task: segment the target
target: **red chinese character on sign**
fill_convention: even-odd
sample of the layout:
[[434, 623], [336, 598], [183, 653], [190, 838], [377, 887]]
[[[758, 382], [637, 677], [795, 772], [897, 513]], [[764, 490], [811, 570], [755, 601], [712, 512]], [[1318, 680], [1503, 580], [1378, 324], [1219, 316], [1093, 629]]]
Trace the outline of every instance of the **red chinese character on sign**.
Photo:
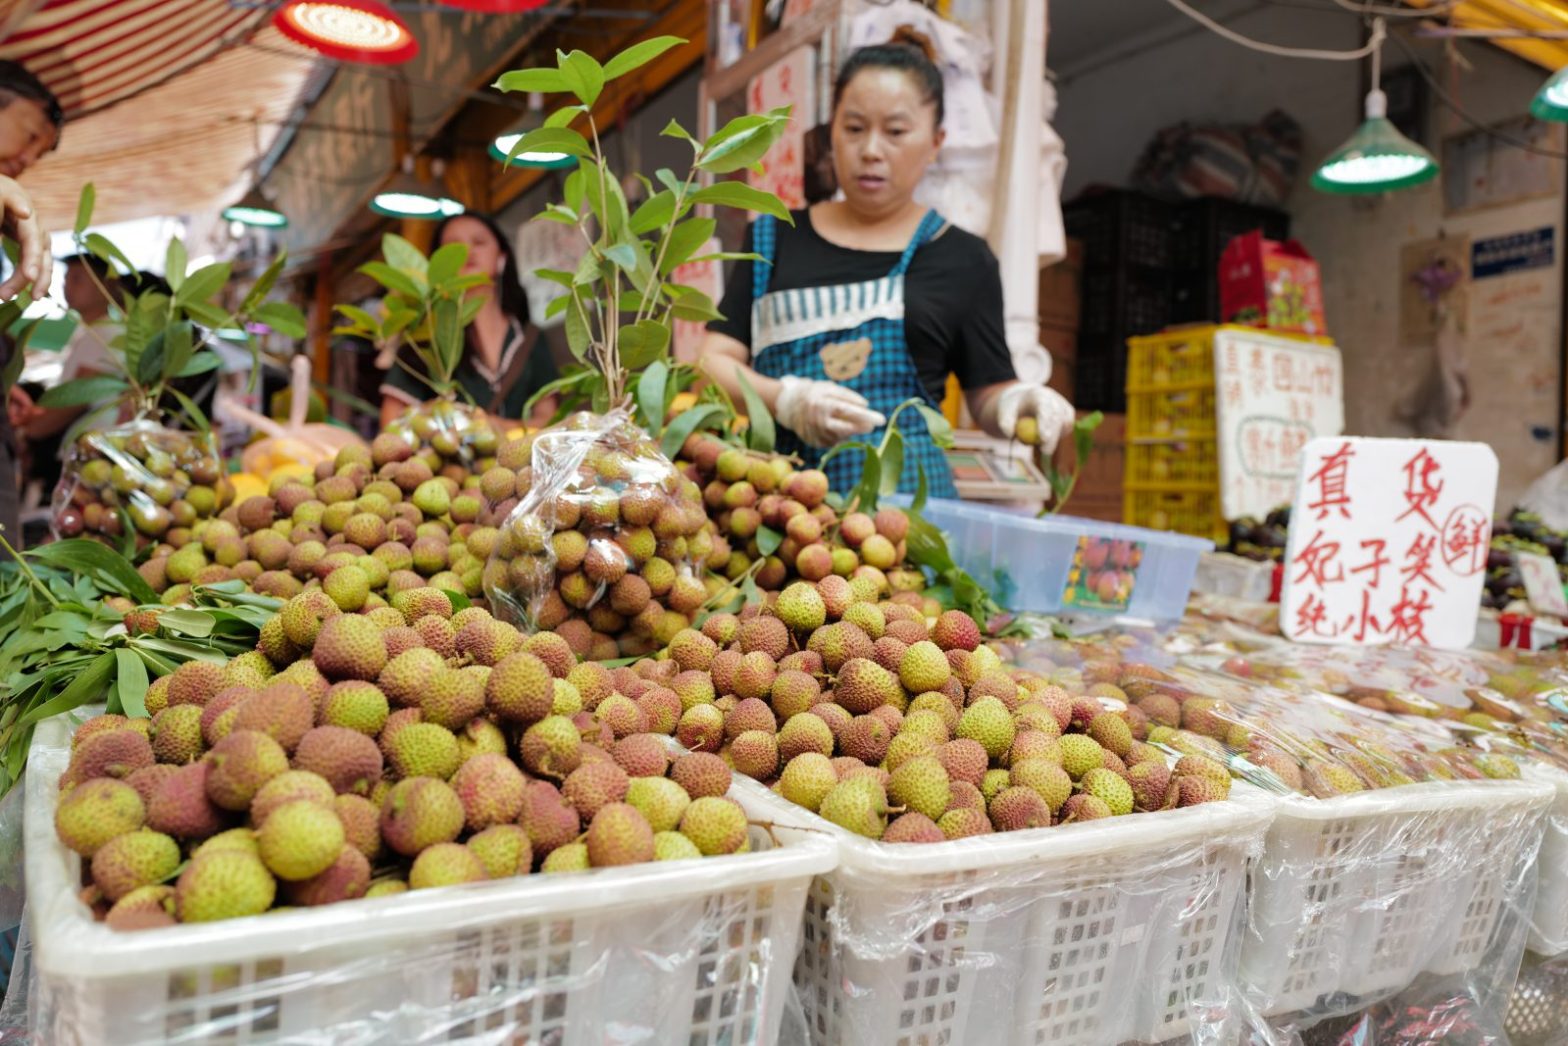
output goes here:
[[1324, 458], [1318, 470], [1308, 477], [1308, 483], [1318, 483], [1318, 500], [1307, 505], [1308, 511], [1316, 511], [1315, 519], [1322, 520], [1330, 514], [1330, 510], [1337, 509], [1341, 518], [1350, 519], [1348, 508], [1351, 502], [1346, 489], [1349, 459], [1355, 455], [1350, 442], [1344, 442], [1338, 450]]
[[1325, 603], [1315, 595], [1308, 595], [1296, 614], [1297, 635], [1308, 632], [1321, 637], [1332, 638], [1338, 634], [1338, 630], [1328, 623]]
[[1403, 591], [1400, 599], [1390, 610], [1389, 631], [1397, 642], [1426, 644], [1427, 640], [1424, 633], [1425, 615], [1434, 608], [1428, 590], [1420, 589], [1413, 598], [1408, 585]]
[[1427, 510], [1436, 504], [1444, 485], [1441, 481], [1433, 483], [1433, 477], [1441, 467], [1440, 463], [1428, 453], [1425, 448], [1421, 448], [1403, 467], [1406, 478], [1406, 484], [1403, 496], [1407, 503], [1407, 510], [1395, 519], [1395, 523], [1413, 514], [1419, 515], [1429, 526], [1439, 529]]
[[1296, 554], [1294, 561], [1299, 570], [1292, 582], [1298, 584], [1308, 580], [1319, 588], [1329, 583], [1336, 583], [1344, 580], [1344, 567], [1335, 562], [1341, 546], [1339, 542], [1324, 540], [1324, 533], [1320, 530], [1314, 534], [1305, 547]]
[[1382, 568], [1390, 564], [1391, 560], [1385, 555], [1386, 541], [1382, 539], [1364, 539], [1359, 543], [1363, 549], [1372, 549], [1367, 562], [1351, 568], [1351, 573], [1364, 573], [1370, 571], [1372, 575], [1368, 588], [1372, 589], [1379, 588]]
[[1404, 564], [1400, 568], [1404, 586], [1407, 591], [1412, 584], [1419, 582], [1443, 592], [1443, 586], [1432, 577], [1433, 555], [1437, 548], [1438, 540], [1435, 535], [1417, 535], [1410, 546], [1406, 551]]
[[1356, 643], [1365, 642], [1369, 634], [1376, 635], [1381, 633], [1382, 627], [1379, 621], [1371, 612], [1371, 588], [1362, 590], [1360, 611], [1353, 615], [1347, 625], [1347, 629], [1353, 629]]
[[1478, 506], [1467, 504], [1452, 510], [1443, 528], [1442, 547], [1444, 563], [1460, 576], [1470, 576], [1485, 568], [1490, 542], [1490, 521]]

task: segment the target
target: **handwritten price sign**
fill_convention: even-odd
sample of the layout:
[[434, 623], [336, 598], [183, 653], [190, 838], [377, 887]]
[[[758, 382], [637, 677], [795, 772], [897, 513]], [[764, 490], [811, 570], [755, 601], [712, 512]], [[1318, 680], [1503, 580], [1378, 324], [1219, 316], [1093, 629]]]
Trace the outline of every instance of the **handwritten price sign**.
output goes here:
[[1337, 348], [1241, 328], [1223, 328], [1214, 337], [1219, 464], [1224, 518], [1261, 517], [1290, 500], [1303, 446], [1313, 438], [1340, 434], [1343, 429], [1343, 367]]
[[1396, 643], [1455, 649], [1468, 646], [1473, 638], [1490, 539], [1490, 521], [1499, 468], [1495, 454], [1485, 444], [1366, 438], [1318, 438], [1305, 445], [1296, 486], [1280, 614], [1281, 630], [1295, 642], [1375, 644]]

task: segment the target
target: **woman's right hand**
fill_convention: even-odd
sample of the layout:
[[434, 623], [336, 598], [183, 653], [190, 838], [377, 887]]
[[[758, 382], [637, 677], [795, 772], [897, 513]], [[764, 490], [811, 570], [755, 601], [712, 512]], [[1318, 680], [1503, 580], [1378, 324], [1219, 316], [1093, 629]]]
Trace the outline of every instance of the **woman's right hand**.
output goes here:
[[781, 386], [775, 408], [776, 419], [811, 446], [822, 448], [830, 447], [849, 437], [866, 433], [886, 424], [886, 416], [870, 408], [865, 398], [850, 388], [831, 381], [822, 381], [786, 376], [780, 379]]

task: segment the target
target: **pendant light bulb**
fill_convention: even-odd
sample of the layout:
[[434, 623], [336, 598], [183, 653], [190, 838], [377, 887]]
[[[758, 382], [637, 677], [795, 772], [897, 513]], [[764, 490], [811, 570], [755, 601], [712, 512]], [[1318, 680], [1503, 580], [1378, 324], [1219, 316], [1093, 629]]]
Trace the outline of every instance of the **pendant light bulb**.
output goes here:
[[1414, 186], [1432, 180], [1441, 170], [1432, 154], [1400, 132], [1387, 117], [1387, 97], [1380, 88], [1380, 44], [1384, 35], [1382, 19], [1374, 23], [1372, 61], [1372, 87], [1365, 100], [1364, 121], [1344, 144], [1330, 154], [1314, 172], [1311, 181], [1314, 188], [1332, 194], [1372, 194]]

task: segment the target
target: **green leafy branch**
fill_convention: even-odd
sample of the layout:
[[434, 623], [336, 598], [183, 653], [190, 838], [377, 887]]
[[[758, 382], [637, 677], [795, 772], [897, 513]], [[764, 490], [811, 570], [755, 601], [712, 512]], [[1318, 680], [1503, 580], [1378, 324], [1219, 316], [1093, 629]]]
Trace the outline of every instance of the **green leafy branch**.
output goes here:
[[1043, 462], [1042, 467], [1053, 493], [1053, 500], [1038, 513], [1040, 517], [1060, 513], [1074, 492], [1079, 477], [1092, 452], [1094, 433], [1104, 421], [1103, 412], [1096, 410], [1076, 420], [1072, 433], [1076, 458], [1070, 473], [1063, 474], [1050, 459]]

